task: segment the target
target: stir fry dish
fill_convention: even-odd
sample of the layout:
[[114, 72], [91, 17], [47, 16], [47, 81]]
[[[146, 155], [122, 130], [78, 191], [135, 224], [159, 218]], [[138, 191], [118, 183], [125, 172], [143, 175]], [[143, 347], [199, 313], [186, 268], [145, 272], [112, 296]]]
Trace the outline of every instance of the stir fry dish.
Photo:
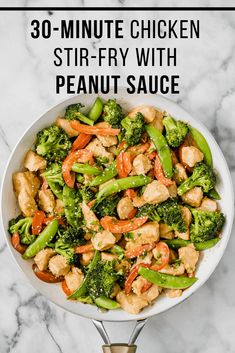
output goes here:
[[216, 190], [216, 180], [210, 148], [204, 136], [187, 122], [176, 120], [167, 112], [163, 112], [151, 106], [142, 105], [125, 114], [119, 103], [114, 98], [104, 102], [98, 97], [87, 112], [80, 103], [68, 106], [62, 117], [58, 117], [53, 124], [38, 132], [32, 149], [27, 152], [24, 161], [24, 170], [13, 174], [13, 185], [21, 213], [16, 219], [10, 220], [9, 225], [12, 246], [20, 253], [25, 260], [33, 259], [32, 270], [39, 280], [49, 283], [61, 282], [61, 287], [68, 299], [94, 305], [107, 310], [121, 308], [131, 314], [137, 314], [144, 308], [153, 303], [158, 296], [163, 295], [172, 298], [181, 296], [184, 290], [193, 285], [197, 280], [195, 273], [201, 252], [218, 244], [225, 219], [217, 201], [221, 198]]

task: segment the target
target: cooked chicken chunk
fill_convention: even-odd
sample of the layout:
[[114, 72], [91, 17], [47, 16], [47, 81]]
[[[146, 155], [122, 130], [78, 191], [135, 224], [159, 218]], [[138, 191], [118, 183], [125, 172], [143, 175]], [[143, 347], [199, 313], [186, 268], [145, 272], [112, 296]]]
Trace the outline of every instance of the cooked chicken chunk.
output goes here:
[[24, 167], [28, 169], [29, 171], [34, 172], [32, 171], [37, 171], [41, 169], [45, 169], [46, 167], [47, 162], [46, 161], [44, 158], [38, 155], [34, 152], [31, 150], [29, 150], [26, 155], [24, 161]]
[[96, 216], [94, 212], [86, 205], [85, 201], [83, 201], [81, 205], [82, 210], [86, 225], [87, 228], [94, 231], [98, 232], [100, 227], [98, 218]]
[[158, 222], [148, 222], [139, 228], [135, 230], [130, 233], [130, 237], [126, 238], [128, 241], [126, 245], [126, 249], [129, 249], [134, 247], [138, 245], [148, 244], [150, 243], [157, 242], [159, 239], [159, 226]]
[[177, 275], [183, 275], [185, 271], [185, 268], [183, 264], [175, 264], [171, 265], [167, 265], [163, 268], [160, 270], [159, 271], [159, 272], [171, 275], [179, 276]]
[[55, 255], [55, 251], [54, 250], [50, 248], [46, 248], [38, 252], [37, 254], [34, 258], [34, 260], [40, 271], [44, 271], [47, 270], [49, 261], [52, 256]]
[[59, 127], [63, 129], [67, 134], [70, 137], [75, 137], [79, 135], [79, 132], [71, 127], [70, 122], [69, 120], [61, 118], [59, 118], [57, 119], [55, 124]]
[[[97, 135], [98, 140], [99, 140], [104, 147], [109, 147], [117, 145], [118, 141], [117, 136], [107, 136]], [[98, 127], [107, 128], [108, 128], [112, 127], [106, 122], [101, 122], [95, 125]]]
[[193, 244], [189, 244], [187, 247], [183, 247], [178, 250], [179, 256], [179, 257], [187, 272], [190, 274], [194, 272], [199, 258], [199, 252], [195, 250], [195, 248]]
[[54, 212], [59, 215], [65, 214], [64, 213], [64, 204], [62, 200], [58, 199], [56, 199], [55, 203]]
[[92, 243], [95, 249], [101, 251], [106, 250], [110, 248], [115, 244], [116, 240], [115, 236], [110, 232], [106, 230], [101, 231], [103, 232], [97, 232], [93, 237], [91, 240]]
[[149, 159], [143, 154], [139, 154], [133, 161], [133, 165], [135, 172], [135, 174], [139, 175], [144, 174], [146, 174], [151, 168], [151, 163]]
[[120, 219], [127, 219], [131, 211], [133, 211], [134, 208], [131, 199], [128, 197], [124, 197], [118, 202], [117, 207], [117, 209], [118, 215]]
[[187, 204], [193, 207], [199, 207], [201, 203], [203, 196], [203, 192], [201, 188], [202, 187], [194, 187], [181, 196], [182, 200]]
[[13, 174], [13, 179], [14, 189], [17, 196], [19, 195], [20, 191], [25, 190], [28, 194], [34, 198], [35, 197], [40, 186], [40, 182], [38, 177], [33, 173], [29, 171], [25, 172], [18, 172]]
[[19, 206], [23, 214], [27, 217], [32, 217], [37, 209], [37, 205], [33, 197], [24, 189], [22, 189], [19, 194], [18, 196], [18, 200]]
[[214, 200], [210, 199], [206, 197], [205, 198], [204, 197], [200, 206], [200, 209], [205, 211], [214, 212], [217, 210], [217, 202]]
[[132, 286], [132, 290], [136, 295], [141, 296], [142, 294], [142, 290], [144, 287], [145, 286], [149, 284], [150, 282], [146, 280], [146, 279], [141, 276], [140, 277], [139, 275], [135, 281], [133, 281]]
[[69, 271], [70, 270], [70, 266], [67, 262], [66, 258], [64, 256], [60, 255], [55, 255], [57, 256], [53, 256], [49, 261], [49, 262], [48, 266], [50, 271], [56, 276], [62, 276], [66, 275]]
[[113, 154], [107, 151], [98, 138], [96, 138], [90, 142], [86, 147], [86, 149], [91, 151], [95, 157], [102, 157], [107, 158], [109, 162], [112, 162], [114, 158]]
[[174, 169], [175, 167], [175, 171], [173, 177], [173, 179], [177, 182], [175, 183], [180, 184], [188, 178], [186, 171], [186, 170], [182, 164], [180, 163], [176, 163]]
[[194, 167], [196, 163], [200, 162], [203, 160], [204, 156], [202, 152], [197, 148], [193, 146], [188, 146], [190, 147], [183, 147], [182, 150], [182, 162], [186, 164], [190, 167]]
[[146, 292], [142, 294], [142, 298], [145, 298], [148, 302], [149, 304], [155, 299], [159, 296], [160, 292], [160, 288], [157, 285], [153, 284]]
[[161, 133], [162, 132], [164, 127], [163, 126], [162, 119], [163, 121], [163, 112], [162, 112], [158, 110], [156, 110], [156, 114], [154, 120], [149, 124], [151, 125], [158, 129]]
[[51, 190], [50, 189], [42, 190], [44, 189], [40, 190], [38, 194], [39, 196], [39, 205], [41, 209], [47, 213], [52, 213], [55, 207], [55, 198]]
[[101, 259], [104, 261], [112, 261], [117, 259], [118, 257], [119, 256], [111, 253], [106, 252], [102, 252], [101, 255]]
[[143, 197], [143, 195], [139, 196], [135, 196], [132, 201], [134, 207], [138, 207], [138, 208], [144, 205], [145, 203], [146, 205], [146, 202]]
[[120, 304], [121, 308], [131, 314], [138, 314], [142, 309], [148, 305], [148, 301], [146, 298], [140, 297], [133, 293], [127, 295], [122, 291], [120, 291], [117, 295], [116, 299]]
[[146, 255], [138, 257], [136, 263], [136, 264], [143, 263], [147, 264], [151, 264], [153, 257], [153, 253], [152, 251], [148, 251]]
[[166, 288], [165, 293], [168, 298], [173, 298], [180, 297], [182, 295], [183, 291], [180, 289], [167, 289]]
[[74, 292], [81, 284], [83, 282], [84, 276], [81, 270], [76, 267], [73, 266], [69, 272], [65, 275], [65, 280], [68, 287], [71, 292]]
[[80, 261], [81, 265], [86, 266], [90, 263], [94, 256], [94, 251], [92, 251], [82, 254]]
[[173, 182], [173, 184], [171, 186], [167, 187], [170, 197], [177, 197], [177, 186], [175, 182]]
[[156, 115], [156, 109], [154, 107], [147, 105], [143, 105], [135, 108], [130, 112], [129, 112], [128, 116], [133, 117], [135, 117], [136, 113], [139, 112], [142, 114], [146, 123], [150, 123], [151, 122], [155, 119]]
[[152, 204], [157, 204], [162, 202], [168, 199], [169, 197], [169, 192], [166, 186], [164, 185], [160, 182], [156, 180], [154, 180], [149, 184], [147, 185], [145, 190], [143, 194], [143, 197], [146, 202]]
[[174, 232], [172, 231], [171, 230], [167, 224], [161, 223], [159, 225], [160, 237], [166, 239], [173, 239], [174, 237]]

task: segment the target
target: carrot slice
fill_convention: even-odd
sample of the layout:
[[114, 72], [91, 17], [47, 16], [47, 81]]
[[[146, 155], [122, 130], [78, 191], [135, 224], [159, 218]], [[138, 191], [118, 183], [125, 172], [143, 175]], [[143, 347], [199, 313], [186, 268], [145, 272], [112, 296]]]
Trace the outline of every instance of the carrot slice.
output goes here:
[[146, 252], [152, 250], [154, 248], [155, 244], [146, 244], [144, 245], [138, 246], [132, 249], [126, 251], [124, 256], [131, 259], [142, 255]]
[[16, 251], [17, 251], [21, 254], [23, 254], [26, 250], [27, 246], [23, 245], [20, 244], [20, 238], [19, 233], [14, 233], [11, 237], [11, 241], [12, 245]]
[[138, 275], [138, 271], [140, 267], [150, 268], [149, 267], [151, 266], [148, 264], [142, 263], [136, 264], [138, 265], [133, 266], [125, 282], [125, 293], [128, 294], [131, 292], [131, 287], [133, 282]]
[[45, 217], [45, 213], [42, 211], [38, 210], [34, 212], [34, 214], [32, 222], [32, 234], [37, 235], [41, 232], [43, 224]]
[[136, 155], [141, 154], [147, 151], [150, 145], [150, 143], [149, 142], [145, 142], [147, 143], [137, 146], [133, 146], [129, 148], [128, 147], [128, 152], [130, 152], [136, 154]]
[[101, 224], [104, 229], [109, 231], [113, 233], [124, 233], [137, 229], [141, 226], [147, 221], [148, 217], [146, 216], [139, 218], [133, 218], [129, 220], [118, 220], [114, 217], [108, 216], [104, 216], [100, 221]]
[[90, 126], [82, 124], [81, 124], [77, 121], [71, 121], [70, 123], [72, 128], [81, 133], [83, 133], [91, 135], [113, 136], [115, 136], [119, 134], [120, 133], [120, 129], [108, 128], [103, 128], [95, 126]]
[[92, 135], [84, 134], [86, 133], [81, 133], [76, 139], [73, 143], [72, 148], [72, 152], [78, 149], [82, 149], [89, 143], [92, 138]]
[[75, 251], [77, 254], [81, 254], [93, 251], [94, 249], [94, 248], [93, 244], [86, 244], [88, 245], [78, 246], [76, 247]]
[[49, 283], [55, 283], [62, 282], [64, 279], [64, 277], [62, 276], [55, 277], [57, 276], [55, 276], [51, 273], [47, 271], [40, 271], [37, 265], [35, 264], [33, 264], [32, 267], [33, 271], [35, 274], [41, 281]]
[[135, 216], [137, 212], [137, 208], [133, 208], [129, 213], [127, 218], [130, 219], [131, 219]]
[[63, 292], [67, 295], [65, 296], [70, 296], [72, 293], [73, 292], [69, 289], [65, 280], [64, 279], [61, 283], [61, 285]]
[[155, 176], [159, 181], [167, 187], [171, 186], [173, 183], [174, 182], [170, 179], [165, 177], [161, 163], [160, 159], [158, 155], [156, 155], [155, 160], [154, 170]]
[[116, 159], [116, 165], [119, 177], [122, 178], [128, 177], [127, 176], [128, 174], [126, 172], [124, 168], [123, 157], [124, 152], [120, 152]]
[[157, 252], [158, 253], [157, 260], [156, 264], [152, 266], [151, 267], [152, 270], [156, 270], [156, 271], [160, 270], [166, 266], [169, 262], [170, 253], [169, 248], [167, 244], [163, 242], [158, 242], [155, 248], [155, 249]]
[[130, 198], [131, 199], [135, 198], [137, 195], [136, 191], [134, 189], [128, 188], [130, 189], [125, 190], [124, 195]]

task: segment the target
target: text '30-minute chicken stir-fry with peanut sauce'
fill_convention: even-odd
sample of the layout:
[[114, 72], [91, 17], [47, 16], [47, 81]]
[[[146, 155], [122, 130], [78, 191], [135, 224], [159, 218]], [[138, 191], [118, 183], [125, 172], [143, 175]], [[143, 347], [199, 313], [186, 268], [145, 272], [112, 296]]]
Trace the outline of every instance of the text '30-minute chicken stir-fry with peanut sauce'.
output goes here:
[[61, 282], [61, 286], [68, 299], [91, 304], [104, 309], [115, 309], [120, 307], [129, 313], [136, 314], [149, 305], [161, 294], [171, 298], [180, 296], [184, 290], [196, 282], [195, 272], [200, 252], [217, 244], [225, 219], [216, 201], [220, 198], [216, 188], [216, 179], [213, 169], [211, 151], [205, 138], [199, 131], [186, 122], [176, 120], [168, 113], [146, 105], [138, 106], [124, 116], [121, 106], [113, 99], [104, 102], [98, 97], [89, 111], [85, 114], [80, 103], [68, 106], [63, 117], [58, 117], [55, 123], [38, 132], [33, 149], [28, 151], [24, 160], [25, 171], [16, 172], [13, 176], [14, 189], [21, 212], [19, 216], [8, 223], [13, 247], [22, 254], [23, 259], [34, 259], [33, 270], [38, 279], [50, 283]]

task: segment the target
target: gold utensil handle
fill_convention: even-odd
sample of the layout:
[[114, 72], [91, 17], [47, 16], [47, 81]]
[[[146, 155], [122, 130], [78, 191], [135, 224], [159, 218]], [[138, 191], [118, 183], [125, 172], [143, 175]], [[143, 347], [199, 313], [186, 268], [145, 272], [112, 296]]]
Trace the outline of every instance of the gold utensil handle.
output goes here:
[[137, 348], [137, 346], [135, 345], [130, 345], [122, 343], [120, 343], [118, 344], [103, 345], [102, 347], [103, 349], [103, 353], [135, 353]]

